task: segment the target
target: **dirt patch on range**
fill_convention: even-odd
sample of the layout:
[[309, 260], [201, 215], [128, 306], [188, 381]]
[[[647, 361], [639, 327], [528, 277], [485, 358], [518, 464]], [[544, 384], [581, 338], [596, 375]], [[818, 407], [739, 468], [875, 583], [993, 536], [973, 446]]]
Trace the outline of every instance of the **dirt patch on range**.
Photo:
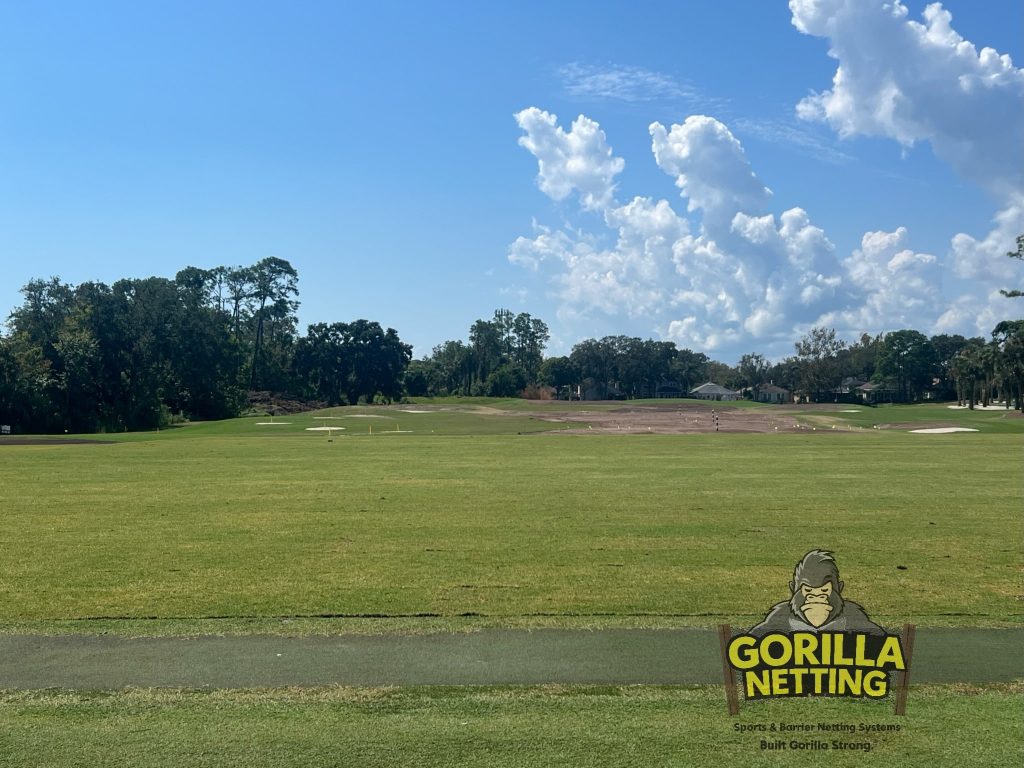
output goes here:
[[557, 433], [683, 434], [690, 433], [761, 433], [802, 431], [809, 428], [799, 426], [794, 413], [787, 409], [754, 409], [723, 405], [673, 404], [664, 406], [628, 406], [590, 411], [585, 409], [559, 413], [546, 412], [534, 414], [539, 419], [571, 425]]

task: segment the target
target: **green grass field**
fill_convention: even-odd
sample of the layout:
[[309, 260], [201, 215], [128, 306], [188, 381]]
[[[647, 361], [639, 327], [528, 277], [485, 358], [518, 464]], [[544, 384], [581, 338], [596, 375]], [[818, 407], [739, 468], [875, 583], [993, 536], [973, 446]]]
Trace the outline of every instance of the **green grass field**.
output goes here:
[[[610, 767], [839, 766], [1017, 768], [1024, 738], [1024, 708], [1020, 685], [1001, 686], [918, 687], [907, 717], [897, 718], [869, 704], [848, 701], [776, 702], [749, 707], [738, 720], [723, 716], [721, 690], [647, 687], [603, 688], [461, 688], [266, 690], [218, 692], [182, 691], [133, 691], [114, 693], [10, 692], [0, 696], [0, 748], [9, 765], [56, 766], [296, 766], [426, 767], [499, 766], [526, 768], [545, 765]], [[783, 734], [787, 749], [778, 753], [761, 750], [761, 739], [779, 739], [779, 733], [738, 732], [735, 725], [823, 723], [899, 725], [900, 732]], [[828, 742], [828, 751], [792, 750], [788, 746], [791, 740]], [[833, 739], [846, 744], [870, 744], [870, 751], [831, 748]]]
[[807, 414], [804, 420], [814, 423], [845, 425], [864, 428], [880, 427], [889, 428], [895, 425], [905, 425], [908, 430], [927, 425], [938, 425], [974, 429], [985, 434], [1020, 434], [1024, 424], [1018, 411], [1008, 409], [988, 410], [975, 410], [950, 408], [948, 404], [892, 405], [887, 404], [874, 407], [851, 405], [831, 405], [828, 412]]
[[[0, 446], [3, 527], [0, 540], [0, 632], [37, 633], [207, 634], [468, 631], [478, 627], [749, 626], [786, 594], [793, 563], [809, 548], [834, 549], [850, 597], [886, 626], [1021, 626], [1021, 460], [1023, 421], [1001, 412], [965, 412], [934, 405], [801, 413], [801, 419], [824, 428], [799, 434], [567, 435], [539, 409], [593, 411], [594, 404], [523, 405], [523, 401], [431, 401], [450, 410], [422, 413], [353, 409], [268, 418], [190, 425], [156, 433], [104, 436], [115, 444]], [[133, 692], [102, 694], [8, 692], [0, 701], [0, 764], [28, 765], [185, 764], [352, 765], [593, 765], [812, 764], [816, 755], [764, 754], [721, 713], [721, 689], [417, 689], [397, 691]], [[830, 765], [861, 765], [884, 757], [887, 765], [1018, 765], [1022, 692], [1013, 686], [971, 690], [928, 685], [915, 692], [906, 734], [876, 739], [875, 755], [828, 756]], [[852, 701], [770, 704], [771, 718], [851, 718], [867, 710]], [[874, 425], [927, 423], [966, 425], [978, 433], [922, 436]], [[345, 426], [331, 437], [308, 426]], [[354, 762], [329, 760], [347, 749]]]
[[[519, 626], [585, 620], [587, 625], [706, 626], [727, 619], [739, 624], [784, 597], [790, 563], [815, 546], [836, 550], [850, 595], [893, 624], [1001, 626], [1020, 622], [1019, 581], [1020, 433], [918, 435], [871, 430], [852, 434], [588, 436], [529, 433], [561, 426], [526, 416], [463, 411], [366, 415], [327, 420], [305, 415], [275, 419], [289, 424], [257, 426], [265, 417], [189, 426], [109, 445], [3, 447], [0, 481], [6, 497], [0, 601], [5, 628], [88, 631], [93, 621], [105, 631], [113, 619], [139, 633], [208, 631], [210, 617], [242, 632], [279, 624], [279, 617], [306, 619], [288, 631], [316, 631], [316, 616], [353, 616], [348, 625], [360, 631], [417, 625], [405, 617], [427, 614], [430, 629], [473, 625]], [[304, 430], [308, 424], [344, 424], [348, 429], [332, 438]], [[356, 621], [369, 614], [402, 621]], [[346, 628], [345, 619], [330, 622], [329, 632]]]

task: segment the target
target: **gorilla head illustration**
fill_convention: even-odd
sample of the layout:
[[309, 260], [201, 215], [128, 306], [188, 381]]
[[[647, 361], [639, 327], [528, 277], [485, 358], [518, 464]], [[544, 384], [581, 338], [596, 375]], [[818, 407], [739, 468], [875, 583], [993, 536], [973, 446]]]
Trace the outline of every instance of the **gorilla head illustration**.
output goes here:
[[869, 619], [863, 608], [856, 603], [843, 598], [844, 583], [839, 577], [839, 572], [832, 552], [817, 549], [809, 552], [797, 563], [789, 587], [791, 595], [789, 600], [778, 604], [773, 607], [763, 622], [751, 629], [749, 634], [762, 636], [771, 632], [791, 632], [795, 631], [866, 632], [874, 634], [884, 634], [884, 630]]

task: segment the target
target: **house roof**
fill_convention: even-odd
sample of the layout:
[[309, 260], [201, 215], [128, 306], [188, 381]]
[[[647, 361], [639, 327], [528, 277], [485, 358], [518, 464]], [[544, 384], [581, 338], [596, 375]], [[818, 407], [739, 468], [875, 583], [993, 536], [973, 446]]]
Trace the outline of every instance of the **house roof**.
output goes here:
[[862, 385], [866, 383], [864, 380], [854, 377], [845, 377], [839, 385], [831, 391], [837, 394], [847, 394], [854, 390], [859, 389]]
[[789, 390], [786, 389], [773, 384], [768, 384], [760, 387], [760, 392], [769, 393], [776, 393], [789, 394]]
[[723, 387], [712, 382], [708, 382], [691, 390], [690, 394], [724, 395], [735, 395], [736, 392], [727, 388]]
[[893, 385], [886, 383], [867, 382], [856, 389], [863, 392], [870, 392], [878, 390], [887, 392], [896, 391], [896, 389]]

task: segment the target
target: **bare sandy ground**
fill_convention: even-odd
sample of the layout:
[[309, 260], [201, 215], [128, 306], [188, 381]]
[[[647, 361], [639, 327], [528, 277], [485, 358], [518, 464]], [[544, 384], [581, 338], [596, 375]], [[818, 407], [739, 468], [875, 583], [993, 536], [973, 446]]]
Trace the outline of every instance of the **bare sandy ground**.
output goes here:
[[761, 433], [802, 430], [794, 413], [784, 409], [749, 409], [721, 404], [709, 405], [672, 403], [665, 405], [623, 405], [611, 409], [589, 410], [585, 408], [555, 414], [548, 409], [532, 414], [539, 419], [572, 425], [565, 432], [574, 433], [588, 432], [637, 434], [642, 433], [663, 434], [710, 433], [717, 432], [740, 433]]
[[[724, 402], [678, 402], [633, 404], [626, 402], [594, 402], [591, 410], [585, 402], [570, 410], [555, 403], [539, 403], [527, 413], [535, 418], [566, 425], [567, 429], [557, 430], [553, 434], [596, 433], [644, 434], [731, 433], [762, 433], [787, 432], [845, 434], [868, 431], [872, 428], [851, 424], [844, 418], [845, 414], [870, 410], [868, 406], [855, 408], [845, 404], [791, 404], [756, 408], [740, 407]], [[946, 421], [880, 424], [873, 428], [883, 430], [905, 431], [925, 429], [961, 429]], [[1006, 418], [1024, 418], [1022, 414], [1010, 410]]]
[[[531, 401], [532, 408], [505, 410], [489, 406], [420, 406], [424, 410], [470, 410], [477, 413], [528, 416], [563, 427], [544, 434], [649, 434], [766, 433], [785, 432], [846, 434], [865, 431], [870, 428], [850, 424], [843, 415], [865, 411], [870, 407], [854, 407], [847, 404], [795, 404], [761, 407], [741, 407], [725, 402], [696, 402], [634, 403], [619, 401], [587, 401], [570, 404], [556, 401]], [[936, 421], [905, 424], [878, 424], [875, 429], [907, 431], [914, 429], [951, 428], [950, 422]], [[1019, 418], [1020, 414], [1010, 411], [1008, 418]]]
[[[832, 430], [828, 415], [840, 415], [847, 406], [832, 404], [785, 405], [758, 408], [738, 407], [727, 402], [667, 401], [663, 404], [647, 402], [637, 404], [626, 401], [589, 401], [569, 403], [557, 401], [529, 401], [532, 407], [512, 410], [480, 405], [419, 405], [416, 412], [423, 413], [434, 411], [468, 411], [480, 414], [527, 416], [565, 427], [553, 430], [550, 434], [657, 434], [748, 433], [847, 431], [860, 429], [837, 420], [836, 430]], [[392, 406], [382, 406], [380, 410], [405, 410]]]

